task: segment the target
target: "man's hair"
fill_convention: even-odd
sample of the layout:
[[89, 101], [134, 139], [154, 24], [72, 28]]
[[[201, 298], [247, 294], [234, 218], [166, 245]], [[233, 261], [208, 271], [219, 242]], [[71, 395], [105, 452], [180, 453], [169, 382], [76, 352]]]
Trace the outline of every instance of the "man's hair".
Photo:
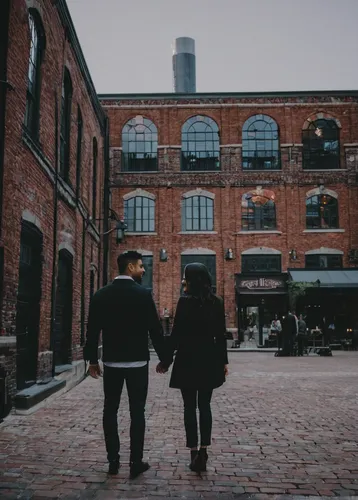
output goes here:
[[118, 269], [120, 274], [124, 273], [128, 267], [129, 263], [135, 264], [138, 260], [142, 260], [142, 254], [136, 251], [130, 250], [120, 254], [117, 259]]

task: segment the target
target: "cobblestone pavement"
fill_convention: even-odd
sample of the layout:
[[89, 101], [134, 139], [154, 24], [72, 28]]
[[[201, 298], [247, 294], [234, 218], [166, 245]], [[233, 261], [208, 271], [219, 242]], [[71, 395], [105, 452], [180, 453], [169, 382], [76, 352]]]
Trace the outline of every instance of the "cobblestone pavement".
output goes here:
[[150, 369], [151, 376], [147, 410], [147, 426], [145, 454], [152, 468], [136, 480], [128, 480], [128, 434], [129, 424], [126, 394], [123, 398], [120, 411], [120, 427], [122, 431], [122, 466], [117, 477], [108, 477], [101, 425], [102, 403], [102, 382], [88, 378], [68, 393], [58, 397], [31, 416], [10, 415], [0, 427], [0, 498], [86, 498], [103, 500], [121, 498], [237, 498], [288, 498], [293, 495], [354, 497], [358, 491], [358, 352], [335, 352], [333, 357], [276, 358], [270, 353], [230, 353], [230, 376], [224, 386], [216, 390], [213, 399], [214, 435], [208, 471], [200, 477], [187, 468], [189, 453], [184, 444], [182, 405], [179, 391], [168, 388], [168, 377], [155, 374], [156, 357], [152, 357]]

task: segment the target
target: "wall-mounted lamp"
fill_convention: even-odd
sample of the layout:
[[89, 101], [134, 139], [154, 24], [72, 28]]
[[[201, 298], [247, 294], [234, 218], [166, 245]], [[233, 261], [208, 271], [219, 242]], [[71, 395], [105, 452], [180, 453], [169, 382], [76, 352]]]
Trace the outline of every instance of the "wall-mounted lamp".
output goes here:
[[123, 220], [118, 220], [116, 224], [116, 242], [117, 244], [121, 243], [124, 239], [125, 233], [126, 228], [127, 230], [127, 225], [125, 224]]
[[233, 260], [234, 258], [234, 256], [232, 248], [228, 248], [227, 250], [226, 248], [225, 255], [225, 259], [228, 260]]
[[297, 251], [294, 249], [293, 249], [289, 251], [290, 260], [292, 261], [296, 261], [298, 256], [297, 255]]
[[160, 261], [162, 262], [166, 262], [168, 259], [168, 255], [166, 249], [162, 248], [161, 250], [160, 248]]

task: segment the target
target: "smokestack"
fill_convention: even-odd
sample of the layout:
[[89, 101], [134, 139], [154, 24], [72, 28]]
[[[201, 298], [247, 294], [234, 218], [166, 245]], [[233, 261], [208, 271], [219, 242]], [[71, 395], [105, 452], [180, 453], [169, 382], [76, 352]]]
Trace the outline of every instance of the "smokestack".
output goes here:
[[173, 47], [173, 91], [176, 93], [196, 93], [196, 70], [195, 47], [195, 40], [188, 37], [181, 37], [174, 40]]

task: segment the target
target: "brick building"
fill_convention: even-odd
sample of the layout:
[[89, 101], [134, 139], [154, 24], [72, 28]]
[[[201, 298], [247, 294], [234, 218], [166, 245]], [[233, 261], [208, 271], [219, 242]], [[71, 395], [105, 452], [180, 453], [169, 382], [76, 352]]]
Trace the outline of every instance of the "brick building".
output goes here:
[[[228, 328], [245, 329], [255, 314], [260, 332], [278, 314], [286, 313], [288, 306], [287, 280], [292, 281], [291, 269], [296, 270], [295, 281], [314, 282], [320, 289], [319, 297], [330, 297], [328, 312], [313, 294], [309, 303], [300, 302], [310, 317], [309, 322], [316, 325], [326, 315], [326, 321], [336, 321], [343, 329], [357, 321], [356, 306], [358, 279], [353, 268], [357, 262], [358, 232], [358, 91], [223, 94], [99, 95], [110, 122], [111, 207], [125, 220], [128, 227], [124, 240], [118, 244], [112, 237], [110, 263], [112, 277], [116, 271], [116, 257], [119, 250], [136, 249], [142, 250], [148, 271], [145, 285], [152, 288], [161, 316], [173, 316], [180, 292], [181, 274], [185, 263], [202, 260], [210, 268], [218, 294], [224, 297]], [[296, 273], [312, 270], [309, 275]]]
[[[0, 354], [0, 364], [7, 364], [8, 392], [12, 397], [17, 391], [19, 401], [28, 388], [40, 382], [52, 390], [63, 385], [54, 383], [52, 376], [66, 365], [79, 363], [82, 358], [82, 346], [90, 296], [101, 282], [103, 249], [101, 235], [106, 229], [106, 223], [103, 219], [103, 191], [107, 121], [99, 102], [70, 17], [66, 1], [24, 0], [3, 0], [0, 7], [1, 31], [0, 64], [0, 114], [1, 230], [1, 337], [4, 347]], [[14, 358], [14, 349], [17, 361], [16, 368], [8, 361]], [[32, 390], [31, 394], [39, 400], [42, 396]]]

